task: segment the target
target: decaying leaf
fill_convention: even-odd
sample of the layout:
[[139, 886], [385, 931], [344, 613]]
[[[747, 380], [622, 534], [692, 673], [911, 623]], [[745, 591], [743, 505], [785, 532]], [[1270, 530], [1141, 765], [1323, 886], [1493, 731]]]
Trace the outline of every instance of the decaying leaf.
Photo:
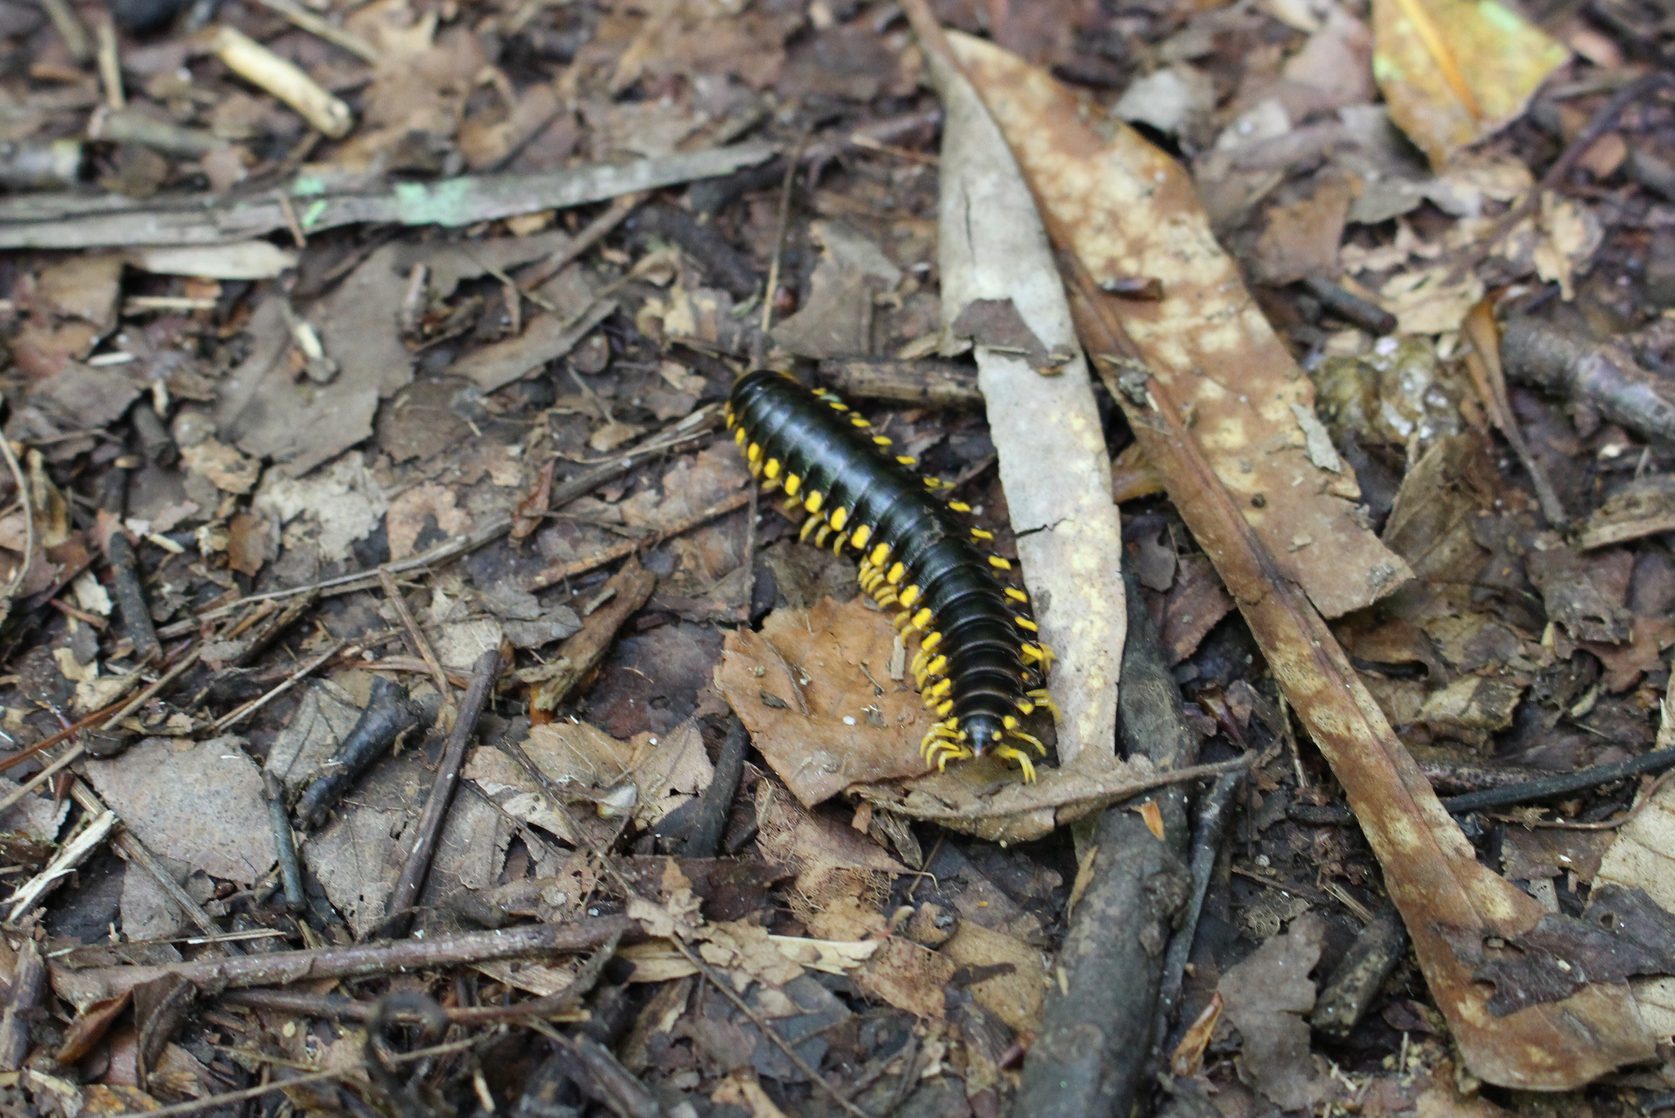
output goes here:
[[1495, 132], [1520, 116], [1540, 84], [1569, 57], [1567, 50], [1498, 0], [1373, 0], [1374, 41], [1373, 72], [1394, 121], [1423, 150], [1435, 167], [1443, 167], [1456, 152]]
[[1319, 917], [1311, 913], [1296, 919], [1282, 936], [1275, 936], [1226, 973], [1217, 989], [1224, 1001], [1226, 1019], [1242, 1036], [1243, 1072], [1271, 1102], [1286, 1110], [1312, 1109], [1325, 1097], [1330, 1085], [1311, 1050], [1307, 1016], [1314, 1006], [1316, 989], [1308, 974], [1319, 961], [1325, 926]]
[[1177, 409], [1192, 416], [1192, 439], [1283, 571], [1328, 618], [1375, 602], [1410, 576], [1405, 563], [1384, 548], [1357, 517], [1358, 486], [1350, 472], [1320, 468], [1309, 458], [1308, 435], [1291, 407], [1313, 412], [1314, 390], [1243, 285], [1236, 263], [1217, 243], [1185, 171], [1128, 126], [1084, 105], [1056, 81], [979, 39], [953, 35], [952, 45], [1018, 158], [1059, 248], [1072, 249], [1095, 282], [1110, 276], [1148, 276], [1162, 280], [1163, 299], [1123, 303], [1123, 323], [1141, 358], [1155, 375], [1154, 390], [1169, 394]]

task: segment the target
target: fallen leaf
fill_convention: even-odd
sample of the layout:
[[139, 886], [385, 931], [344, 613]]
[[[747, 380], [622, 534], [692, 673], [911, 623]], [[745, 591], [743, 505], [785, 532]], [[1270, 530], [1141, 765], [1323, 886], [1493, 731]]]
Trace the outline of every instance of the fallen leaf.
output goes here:
[[1311, 1110], [1326, 1097], [1331, 1085], [1311, 1048], [1307, 1017], [1315, 1004], [1316, 988], [1309, 975], [1319, 961], [1325, 927], [1320, 918], [1311, 912], [1294, 920], [1285, 933], [1270, 939], [1223, 975], [1218, 987], [1227, 1020], [1242, 1037], [1242, 1071], [1271, 1102], [1285, 1110]]
[[1462, 148], [1468, 147], [1518, 118], [1541, 83], [1568, 59], [1570, 52], [1498, 0], [1374, 0], [1371, 10], [1374, 36], [1373, 73], [1395, 122], [1440, 170]]
[[1120, 317], [1160, 390], [1194, 415], [1193, 437], [1224, 485], [1238, 495], [1242, 512], [1287, 577], [1296, 580], [1323, 614], [1332, 617], [1366, 606], [1411, 577], [1403, 561], [1385, 549], [1358, 518], [1359, 488], [1349, 471], [1322, 470], [1309, 460], [1306, 437], [1291, 407], [1314, 411], [1313, 389], [1244, 286], [1236, 262], [1217, 244], [1185, 171], [1124, 124], [1087, 107], [1049, 76], [974, 38], [951, 34], [950, 41], [1018, 158], [1055, 238], [1064, 237], [1095, 281], [1108, 276], [1143, 275], [1161, 279], [1165, 298], [1155, 302], [1124, 301]]

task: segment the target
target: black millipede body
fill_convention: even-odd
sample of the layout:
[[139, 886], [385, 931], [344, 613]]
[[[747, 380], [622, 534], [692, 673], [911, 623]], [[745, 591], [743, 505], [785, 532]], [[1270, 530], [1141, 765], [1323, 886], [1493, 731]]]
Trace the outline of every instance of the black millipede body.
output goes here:
[[881, 605], [898, 607], [898, 627], [922, 634], [912, 667], [923, 698], [938, 720], [920, 744], [925, 757], [943, 768], [948, 760], [992, 753], [1018, 764], [1027, 780], [1034, 780], [1034, 765], [1015, 740], [1046, 754], [1039, 740], [1020, 728], [1020, 719], [1051, 703], [1043, 686], [1051, 657], [1038, 640], [1024, 591], [1003, 583], [997, 574], [1011, 569], [1009, 561], [978, 549], [992, 535], [959, 519], [970, 507], [934, 495], [943, 483], [910, 472], [914, 459], [889, 454], [890, 441], [829, 392], [808, 390], [784, 373], [761, 369], [739, 379], [732, 392], [725, 418], [753, 473], [770, 489], [781, 489], [808, 514], [801, 537], [860, 552], [860, 583]]

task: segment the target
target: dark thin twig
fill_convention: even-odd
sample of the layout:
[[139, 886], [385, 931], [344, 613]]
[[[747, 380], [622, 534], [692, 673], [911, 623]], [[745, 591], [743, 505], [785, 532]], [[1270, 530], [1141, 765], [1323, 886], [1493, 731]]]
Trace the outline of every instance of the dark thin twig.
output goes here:
[[111, 532], [105, 547], [106, 555], [111, 567], [113, 596], [136, 655], [143, 661], [153, 661], [162, 651], [156, 628], [150, 615], [149, 607], [137, 566], [137, 560], [133, 547], [119, 526]]
[[1322, 276], [1309, 276], [1300, 281], [1305, 290], [1319, 302], [1324, 310], [1374, 335], [1382, 336], [1394, 332], [1398, 324], [1396, 317], [1385, 309]]
[[110, 997], [159, 978], [178, 977], [201, 987], [224, 989], [283, 985], [319, 979], [352, 978], [592, 950], [633, 926], [625, 917], [597, 917], [572, 925], [532, 924], [489, 931], [239, 956], [235, 958], [201, 959], [169, 964], [111, 965], [74, 971], [54, 965], [58, 985]]
[[454, 725], [447, 738], [434, 783], [414, 831], [414, 844], [388, 900], [386, 930], [391, 935], [403, 934], [429, 870], [447, 811], [458, 783], [467, 748], [501, 671], [501, 655], [498, 647], [484, 652], [473, 666], [471, 682], [462, 700]]
[[1223, 774], [1206, 795], [1200, 806], [1191, 844], [1190, 871], [1191, 891], [1179, 923], [1166, 950], [1152, 1043], [1153, 1068], [1164, 1066], [1161, 1048], [1168, 1035], [1179, 1006], [1186, 967], [1189, 961], [1199, 921], [1236, 800], [1235, 795], [1246, 774], [1242, 771]]
[[302, 912], [306, 903], [303, 888], [301, 870], [295, 839], [286, 805], [283, 783], [274, 772], [263, 770], [264, 796], [269, 809], [270, 825], [274, 836], [278, 866], [287, 908], [293, 912]]
[[[1653, 752], [1621, 762], [1599, 765], [1515, 784], [1443, 798], [1440, 802], [1452, 815], [1522, 804], [1593, 789], [1622, 779], [1661, 772], [1675, 766], [1675, 749]], [[1298, 822], [1322, 825], [1342, 825], [1353, 821], [1353, 815], [1343, 806], [1295, 804], [1287, 812], [1288, 817]]]

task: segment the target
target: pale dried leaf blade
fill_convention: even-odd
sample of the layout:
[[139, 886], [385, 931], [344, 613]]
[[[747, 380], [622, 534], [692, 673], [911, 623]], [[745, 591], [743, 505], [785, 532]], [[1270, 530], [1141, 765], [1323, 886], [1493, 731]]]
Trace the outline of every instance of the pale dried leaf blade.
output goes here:
[[1049, 687], [1059, 708], [1058, 749], [1061, 764], [1072, 765], [1085, 750], [1090, 758], [1110, 758], [1114, 752], [1117, 686], [1127, 623], [1118, 510], [1111, 499], [1111, 471], [1101, 423], [1053, 255], [1029, 189], [1000, 132], [965, 77], [931, 57], [932, 72], [947, 113], [941, 163], [939, 257], [945, 330], [980, 300], [1006, 300], [1046, 351], [1076, 355], [1050, 376], [1040, 375], [1025, 358], [1000, 352], [980, 341], [975, 348], [979, 377], [1025, 578], [1034, 596], [1042, 639], [1056, 656]]
[[1175, 406], [1193, 415], [1195, 440], [1281, 568], [1329, 618], [1372, 604], [1412, 576], [1404, 561], [1382, 545], [1358, 517], [1359, 488], [1351, 473], [1317, 467], [1292, 407], [1314, 412], [1314, 390], [1241, 282], [1237, 265], [1217, 243], [1188, 176], [1177, 164], [1124, 124], [1091, 111], [1049, 75], [978, 39], [949, 35], [963, 65], [1010, 143], [1050, 227], [1059, 231], [1095, 279], [1139, 275], [1161, 279], [1164, 296], [1159, 302], [1125, 302], [1122, 323]]

